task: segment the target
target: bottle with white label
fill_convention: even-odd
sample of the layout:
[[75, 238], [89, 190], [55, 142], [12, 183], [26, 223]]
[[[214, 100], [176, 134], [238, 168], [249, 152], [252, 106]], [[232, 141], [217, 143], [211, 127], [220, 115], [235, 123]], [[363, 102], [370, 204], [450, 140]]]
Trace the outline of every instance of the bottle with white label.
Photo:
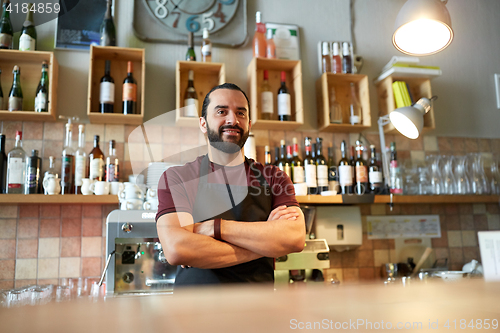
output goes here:
[[209, 32], [208, 28], [205, 27], [203, 30], [203, 39], [201, 49], [202, 62], [211, 62], [212, 60], [212, 44], [209, 38]]
[[375, 145], [370, 145], [371, 156], [368, 167], [369, 173], [368, 175], [370, 191], [375, 194], [381, 194], [383, 187], [383, 177], [381, 169], [376, 159], [376, 149]]
[[33, 10], [34, 6], [33, 3], [28, 3], [28, 9], [26, 19], [23, 25], [19, 42], [19, 51], [35, 51], [36, 49], [37, 34], [35, 26], [33, 22]]
[[301, 183], [305, 182], [304, 168], [304, 164], [300, 158], [299, 155], [299, 150], [297, 138], [293, 137], [293, 156], [291, 162], [292, 171], [293, 183]]
[[114, 113], [114, 105], [115, 87], [114, 80], [110, 74], [110, 68], [111, 64], [109, 60], [105, 60], [105, 75], [101, 78], [100, 85], [100, 113]]
[[278, 120], [283, 121], [291, 121], [291, 97], [288, 89], [286, 85], [286, 72], [282, 70], [281, 75], [281, 85], [279, 89], [277, 94], [278, 110]]
[[198, 108], [199, 106], [197, 93], [194, 86], [194, 71], [189, 69], [188, 76], [188, 85], [185, 91], [184, 98], [184, 117], [199, 117]]
[[328, 191], [328, 166], [327, 161], [322, 152], [322, 143], [323, 139], [318, 137], [316, 140], [316, 156], [315, 161], [316, 159], [317, 172], [318, 194], [324, 191]]
[[341, 159], [339, 162], [338, 170], [339, 176], [339, 182], [341, 194], [353, 194], [353, 175], [351, 163], [347, 157], [347, 146], [345, 140], [341, 144]]
[[35, 100], [35, 104], [34, 108], [35, 112], [48, 112], [48, 92], [49, 88], [48, 75], [47, 71], [49, 66], [45, 60], [42, 64], [42, 71], [41, 78], [36, 91]]
[[11, 194], [24, 194], [24, 188], [26, 169], [26, 154], [22, 147], [22, 132], [17, 130], [16, 135], [16, 140], [15, 147], [8, 153], [7, 162], [7, 170], [6, 193]]
[[307, 187], [307, 194], [317, 194], [317, 169], [315, 160], [312, 157], [312, 152], [311, 141], [312, 141], [310, 137], [305, 137], [305, 149], [306, 155], [304, 159], [305, 176], [305, 180]]
[[101, 150], [99, 146], [99, 136], [95, 134], [94, 139], [94, 146], [92, 150], [89, 154], [89, 178], [93, 181], [105, 181], [105, 157]]
[[109, 155], [106, 159], [106, 173], [105, 177], [107, 182], [118, 182], [119, 180], [119, 160], [117, 156], [116, 155], [115, 140], [110, 140], [109, 143]]
[[264, 120], [275, 120], [274, 111], [274, 101], [273, 92], [271, 91], [271, 87], [268, 80], [268, 71], [264, 69], [263, 74], [263, 81], [261, 85], [261, 118]]
[[355, 84], [351, 82], [350, 87], [351, 87], [351, 91], [350, 112], [350, 121], [351, 125], [358, 125], [362, 123], [362, 113], [361, 106], [359, 102], [357, 97]]
[[81, 124], [78, 127], [79, 131], [78, 140], [78, 147], [75, 153], [75, 173], [74, 171], [75, 179], [75, 194], [81, 194], [82, 179], [87, 177], [86, 171], [87, 173], [86, 163], [87, 155], [85, 151], [85, 125]]

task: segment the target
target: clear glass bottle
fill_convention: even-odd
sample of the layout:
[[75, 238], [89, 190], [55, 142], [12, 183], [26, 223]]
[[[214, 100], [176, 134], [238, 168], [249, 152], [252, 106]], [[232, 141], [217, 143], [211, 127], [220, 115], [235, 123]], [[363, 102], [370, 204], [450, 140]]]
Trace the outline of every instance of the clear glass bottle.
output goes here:
[[7, 158], [7, 174], [6, 189], [6, 193], [11, 194], [23, 194], [24, 190], [26, 170], [26, 154], [22, 147], [22, 132], [17, 130], [16, 135], [16, 140], [15, 147], [8, 153]]
[[274, 114], [274, 98], [272, 90], [271, 92], [271, 87], [268, 80], [268, 71], [264, 69], [263, 74], [263, 80], [261, 86], [261, 118], [264, 120], [273, 120], [276, 118]]
[[329, 42], [322, 42], [322, 57], [321, 59], [322, 73], [327, 73], [331, 72], [331, 62], [330, 51]]
[[65, 126], [66, 128], [66, 133], [65, 142], [62, 153], [61, 166], [61, 194], [70, 194], [74, 193], [74, 173], [75, 167], [74, 154], [74, 150], [72, 146], [72, 124], [70, 118]]
[[395, 194], [399, 194], [397, 195], [403, 194], [403, 180], [400, 168], [398, 164], [396, 146], [395, 142], [391, 142], [390, 149], [391, 153], [390, 166], [390, 193]]
[[119, 160], [117, 156], [116, 155], [115, 140], [110, 140], [109, 143], [109, 154], [106, 159], [106, 181], [109, 182], [115, 182], [119, 181]]
[[87, 155], [85, 151], [85, 125], [81, 124], [78, 127], [79, 131], [78, 140], [78, 147], [75, 153], [75, 194], [81, 194], [82, 179], [87, 177], [86, 171], [87, 171], [86, 163]]
[[212, 60], [212, 44], [209, 38], [209, 32], [208, 28], [204, 28], [203, 31], [203, 39], [201, 49], [201, 53], [202, 61], [205, 62], [211, 62]]
[[345, 73], [349, 74], [352, 73], [352, 61], [350, 51], [350, 46], [348, 42], [344, 42], [342, 46], [343, 47], [342, 68], [342, 72]]
[[268, 29], [266, 33], [266, 57], [270, 59], [275, 59], [276, 57], [276, 48], [273, 36], [273, 32], [272, 29]]
[[332, 45], [332, 56], [331, 69], [333, 73], [342, 73], [342, 59], [340, 55], [340, 46], [339, 42], [333, 42]]
[[266, 30], [265, 24], [260, 21], [262, 21], [261, 12], [257, 10], [256, 15], [256, 27], [254, 35], [252, 44], [253, 46], [253, 56], [256, 57], [261, 57], [265, 58], [266, 56], [266, 47], [267, 47], [265, 34]]
[[330, 123], [339, 124], [343, 124], [342, 109], [340, 104], [337, 100], [336, 95], [336, 91], [334, 87], [332, 87], [330, 91]]
[[265, 165], [272, 165], [272, 160], [271, 155], [270, 148], [267, 144], [265, 147]]
[[350, 112], [350, 121], [351, 125], [358, 125], [362, 123], [362, 109], [357, 96], [355, 84], [351, 82], [350, 85], [351, 93], [350, 106], [349, 104]]
[[[44, 174], [44, 180], [49, 177], [60, 178], [60, 174], [55, 165], [55, 157], [53, 156], [49, 156], [49, 169], [46, 170]], [[47, 191], [46, 192], [44, 188], [44, 194], [48, 194]]]
[[197, 94], [196, 90], [194, 86], [194, 71], [189, 69], [188, 76], [188, 85], [185, 91], [184, 96], [184, 117], [200, 117], [198, 112], [199, 108], [199, 103]]

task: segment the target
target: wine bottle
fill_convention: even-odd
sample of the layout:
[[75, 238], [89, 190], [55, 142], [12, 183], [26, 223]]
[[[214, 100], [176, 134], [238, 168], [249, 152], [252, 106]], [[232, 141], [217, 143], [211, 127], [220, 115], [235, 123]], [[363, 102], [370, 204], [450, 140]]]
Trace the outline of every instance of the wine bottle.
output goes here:
[[291, 179], [291, 167], [289, 162], [286, 156], [286, 149], [285, 140], [281, 140], [280, 143], [280, 157], [278, 161], [278, 167], [281, 171], [285, 172]]
[[5, 147], [6, 137], [4, 134], [0, 134], [0, 194], [2, 193], [6, 193], [6, 183], [7, 163], [7, 156], [5, 152]]
[[261, 85], [261, 118], [264, 120], [272, 120], [274, 117], [274, 101], [273, 92], [271, 91], [271, 87], [268, 80], [268, 71], [264, 69], [263, 74], [263, 81]]
[[107, 0], [107, 7], [103, 21], [100, 28], [100, 46], [116, 46], [116, 31], [111, 11], [112, 4], [112, 0]]
[[106, 159], [106, 181], [109, 182], [115, 182], [119, 181], [119, 161], [117, 156], [116, 155], [115, 140], [110, 140], [109, 143], [109, 154], [107, 158]]
[[0, 68], [0, 110], [4, 110], [3, 105], [3, 99], [4, 95], [3, 94], [3, 90], [1, 86], [1, 75], [2, 71]]
[[331, 69], [333, 73], [342, 73], [342, 60], [340, 54], [340, 46], [339, 42], [333, 42], [332, 45], [332, 56]]
[[273, 163], [274, 166], [278, 166], [278, 163], [280, 155], [280, 149], [279, 147], [275, 147], [275, 159]]
[[0, 49], [13, 49], [13, 30], [12, 25], [10, 19], [10, 13], [11, 7], [10, 9], [11, 4], [9, 0], [4, 0], [3, 7], [3, 11], [2, 16], [0, 20]]
[[283, 121], [291, 121], [291, 98], [288, 89], [286, 85], [286, 72], [282, 70], [281, 75], [281, 85], [279, 89], [277, 94], [278, 104], [278, 120]]
[[265, 147], [265, 165], [271, 165], [272, 163], [270, 148], [267, 144]]
[[356, 147], [352, 146], [350, 148], [350, 162], [352, 169], [352, 175], [353, 181], [352, 179], [353, 189], [353, 194], [354, 192], [354, 187], [356, 180], [356, 175], [355, 170], [356, 172], [355, 165], [355, 148]]
[[28, 9], [26, 19], [23, 25], [19, 42], [19, 51], [36, 51], [37, 34], [35, 26], [33, 23], [33, 11], [31, 10], [34, 6], [33, 3], [28, 3]]
[[[49, 169], [46, 170], [44, 174], [44, 180], [49, 177], [60, 178], [59, 172], [55, 167], [55, 159], [53, 156], [49, 156]], [[48, 194], [48, 193], [44, 188], [44, 194]]]
[[357, 125], [362, 123], [362, 113], [361, 106], [358, 100], [354, 83], [351, 82], [350, 85], [351, 90], [350, 111], [350, 121], [351, 125]]
[[272, 29], [268, 29], [266, 33], [266, 57], [270, 59], [275, 59], [276, 57], [276, 47], [273, 36], [273, 31]]
[[22, 131], [16, 131], [16, 140], [15, 147], [8, 153], [7, 158], [7, 174], [6, 189], [6, 193], [13, 194], [23, 194], [24, 192], [25, 175], [26, 169], [25, 165], [26, 161], [26, 154], [22, 147]]
[[398, 166], [396, 146], [396, 142], [391, 142], [390, 149], [391, 153], [390, 166], [390, 193], [399, 195], [403, 194], [402, 177], [399, 166]]
[[321, 194], [321, 192], [328, 191], [328, 166], [327, 161], [322, 153], [322, 143], [323, 139], [318, 137], [316, 140], [316, 158], [315, 158], [317, 169], [317, 177], [318, 193], [316, 194]]
[[208, 28], [204, 28], [203, 31], [203, 39], [201, 49], [202, 62], [211, 62], [212, 60], [212, 44], [209, 38], [209, 32]]
[[123, 104], [123, 114], [137, 114], [137, 85], [136, 81], [133, 76], [133, 62], [128, 60], [127, 67], [127, 76], [123, 82], [122, 96]]
[[74, 172], [75, 168], [74, 155], [74, 150], [72, 146], [72, 124], [70, 118], [65, 126], [66, 128], [66, 133], [65, 142], [62, 153], [61, 166], [61, 194], [69, 194], [74, 193]]
[[305, 141], [305, 150], [306, 154], [304, 160], [305, 176], [305, 180], [307, 187], [307, 194], [317, 194], [317, 180], [316, 176], [317, 172], [316, 163], [312, 156], [311, 138], [306, 136]]
[[194, 85], [194, 71], [189, 69], [188, 78], [188, 85], [185, 91], [184, 98], [184, 117], [199, 117], [199, 112], [198, 114], [199, 106], [198, 97]]
[[337, 163], [335, 162], [334, 155], [333, 147], [328, 147], [328, 189], [331, 191], [336, 191], [340, 194], [339, 182], [338, 171]]
[[110, 60], [105, 60], [105, 73], [100, 82], [100, 109], [101, 113], [114, 113], [114, 107], [115, 87], [114, 80], [110, 74], [110, 68], [111, 64]]
[[94, 181], [104, 181], [105, 165], [105, 157], [101, 150], [99, 146], [99, 136], [95, 134], [94, 139], [94, 146], [91, 152], [88, 154], [89, 158], [89, 178]]
[[345, 73], [352, 73], [352, 59], [351, 59], [349, 43], [348, 42], [344, 42], [343, 44], [343, 48], [342, 67], [342, 72]]
[[331, 72], [331, 61], [329, 43], [327, 42], [322, 42], [322, 57], [321, 59], [322, 73], [327, 73]]
[[381, 170], [376, 159], [376, 148], [374, 145], [370, 145], [370, 159], [368, 169], [369, 170], [368, 175], [370, 191], [375, 194], [381, 194], [383, 187], [383, 179]]
[[9, 94], [8, 107], [8, 111], [21, 111], [23, 107], [23, 95], [21, 87], [20, 78], [20, 70], [19, 66], [15, 65], [13, 71], [13, 83]]
[[36, 91], [35, 104], [34, 108], [35, 112], [48, 112], [48, 96], [49, 88], [48, 75], [47, 71], [49, 66], [45, 60], [42, 64], [42, 71], [41, 78]]
[[32, 149], [32, 156], [26, 159], [26, 174], [24, 190], [24, 194], [36, 194], [41, 193], [41, 186], [40, 175], [42, 167], [42, 159], [38, 155], [38, 150]]
[[193, 32], [189, 32], [188, 35], [188, 47], [185, 58], [186, 61], [196, 61], [196, 55], [194, 49], [194, 36]]
[[366, 194], [370, 192], [369, 188], [368, 177], [368, 169], [366, 161], [363, 159], [362, 154], [363, 147], [360, 141], [356, 141], [356, 153], [357, 157], [355, 161], [355, 171], [356, 176], [355, 189], [355, 194], [361, 195]]
[[293, 183], [301, 183], [305, 182], [304, 168], [304, 164], [300, 158], [299, 155], [299, 150], [297, 138], [293, 137], [293, 155], [291, 163], [292, 173], [293, 179]]
[[266, 29], [265, 24], [261, 22], [261, 12], [257, 10], [256, 15], [256, 26], [252, 44], [253, 46], [253, 56], [256, 57], [266, 57], [266, 46], [267, 46], [266, 42], [265, 33]]
[[352, 167], [350, 162], [347, 156], [347, 146], [345, 140], [341, 144], [341, 158], [338, 165], [339, 181], [340, 189], [342, 194], [353, 194], [353, 184]]
[[86, 177], [87, 168], [86, 167], [86, 161], [87, 155], [85, 151], [85, 125], [81, 124], [78, 127], [79, 131], [78, 140], [78, 147], [75, 153], [75, 189], [74, 194], [81, 194], [82, 179]]

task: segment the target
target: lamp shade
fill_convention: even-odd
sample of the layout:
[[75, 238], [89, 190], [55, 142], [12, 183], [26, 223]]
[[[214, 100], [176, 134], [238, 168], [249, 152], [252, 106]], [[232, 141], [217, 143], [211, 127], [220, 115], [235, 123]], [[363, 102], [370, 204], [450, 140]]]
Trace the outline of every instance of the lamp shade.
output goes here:
[[390, 121], [399, 132], [405, 136], [411, 139], [416, 139], [420, 134], [423, 128], [424, 121], [423, 117], [430, 109], [430, 100], [426, 98], [420, 98], [413, 106], [409, 106], [396, 109], [389, 114]]
[[393, 37], [393, 45], [400, 51], [406, 54], [418, 56], [434, 54], [444, 49], [452, 42], [453, 36], [453, 31], [451, 25], [451, 19], [448, 11], [445, 5], [446, 1], [436, 0], [408, 0], [401, 9], [396, 19]]

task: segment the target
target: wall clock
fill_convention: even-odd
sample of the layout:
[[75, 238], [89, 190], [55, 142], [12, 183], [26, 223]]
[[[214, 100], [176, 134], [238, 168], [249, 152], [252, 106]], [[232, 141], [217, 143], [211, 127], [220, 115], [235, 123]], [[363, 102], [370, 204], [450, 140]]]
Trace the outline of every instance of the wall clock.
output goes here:
[[203, 28], [209, 28], [211, 43], [221, 46], [239, 47], [244, 43], [247, 37], [247, 21], [246, 0], [134, 0], [134, 15], [133, 26], [135, 35], [140, 39], [148, 42], [165, 43], [186, 43], [188, 33], [193, 32], [198, 41], [201, 41]]

